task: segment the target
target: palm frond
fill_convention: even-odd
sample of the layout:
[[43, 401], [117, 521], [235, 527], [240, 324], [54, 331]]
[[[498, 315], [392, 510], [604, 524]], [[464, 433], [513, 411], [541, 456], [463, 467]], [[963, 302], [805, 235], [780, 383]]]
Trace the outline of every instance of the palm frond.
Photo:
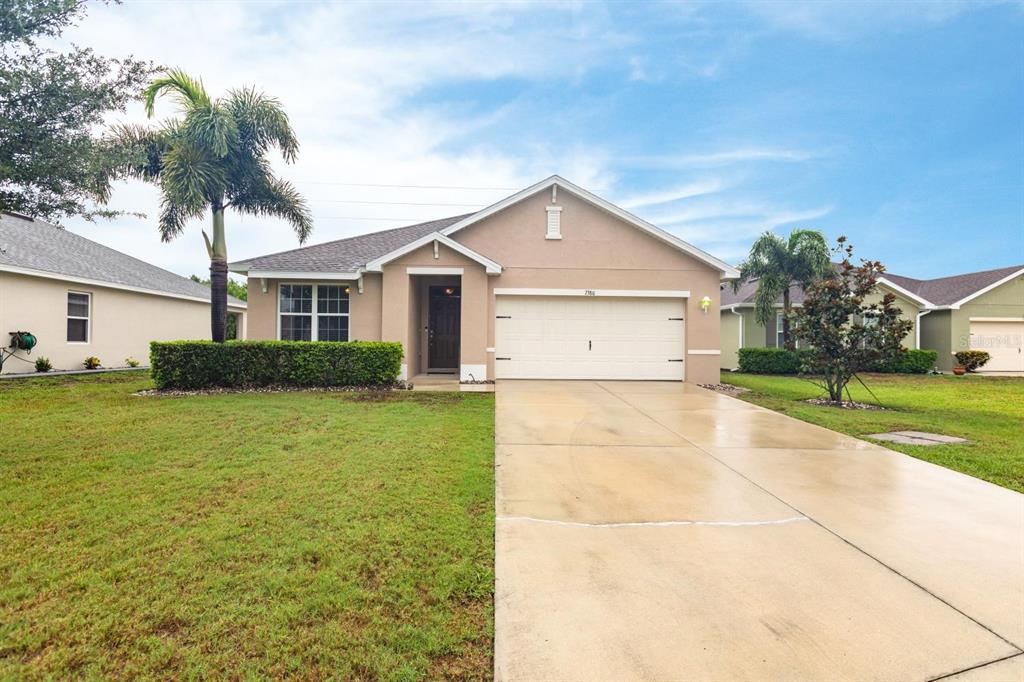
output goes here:
[[169, 126], [154, 129], [135, 124], [118, 124], [110, 128], [101, 145], [104, 152], [113, 161], [110, 165], [111, 177], [129, 177], [153, 183], [159, 176], [162, 166], [162, 157], [170, 148], [173, 128]]
[[190, 219], [202, 217], [205, 206], [188, 206], [174, 201], [165, 194], [162, 199], [160, 212], [158, 220], [158, 228], [162, 242], [169, 242], [182, 233], [188, 220]]
[[311, 233], [313, 226], [312, 216], [304, 198], [292, 184], [268, 173], [259, 181], [254, 181], [247, 185], [244, 190], [231, 197], [231, 206], [241, 212], [256, 216], [274, 217], [283, 218], [291, 224], [297, 235], [300, 243], [305, 243]]
[[207, 106], [196, 107], [189, 112], [181, 126], [181, 133], [193, 144], [208, 149], [217, 157], [225, 157], [237, 138], [238, 130], [233, 117], [229, 111], [218, 104], [214, 103]]
[[143, 98], [147, 115], [150, 119], [155, 114], [155, 100], [166, 91], [174, 95], [183, 111], [188, 111], [197, 107], [210, 106], [210, 99], [201, 81], [193, 78], [180, 69], [171, 69], [166, 72], [165, 76], [154, 80], [143, 92]]
[[162, 157], [163, 166], [160, 177], [160, 186], [168, 202], [181, 205], [191, 211], [213, 202], [225, 194], [226, 180], [226, 172], [224, 166], [203, 149], [180, 141]]
[[286, 162], [292, 163], [297, 157], [299, 144], [288, 118], [279, 100], [261, 93], [250, 87], [230, 91], [224, 105], [231, 113], [237, 124], [241, 143], [257, 155], [265, 151], [272, 145], [277, 146]]

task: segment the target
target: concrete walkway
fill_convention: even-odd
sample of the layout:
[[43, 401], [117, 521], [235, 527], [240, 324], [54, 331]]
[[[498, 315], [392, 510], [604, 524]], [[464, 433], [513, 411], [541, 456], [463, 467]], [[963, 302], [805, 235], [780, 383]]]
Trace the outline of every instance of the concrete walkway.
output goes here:
[[958, 680], [1024, 680], [1024, 495], [718, 394], [678, 383], [504, 381], [497, 384], [497, 519], [495, 672], [498, 680], [865, 679], [926, 680], [955, 675]]

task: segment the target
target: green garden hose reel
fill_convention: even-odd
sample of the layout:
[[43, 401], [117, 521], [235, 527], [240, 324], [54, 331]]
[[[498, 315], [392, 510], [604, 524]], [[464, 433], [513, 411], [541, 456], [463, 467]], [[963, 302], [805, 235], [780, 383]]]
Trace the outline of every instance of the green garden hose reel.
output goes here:
[[2, 369], [4, 361], [11, 357], [19, 350], [24, 351], [29, 355], [37, 343], [37, 339], [31, 332], [25, 331], [17, 331], [15, 332], [9, 332], [10, 338], [9, 348], [5, 349], [0, 349], [0, 369]]

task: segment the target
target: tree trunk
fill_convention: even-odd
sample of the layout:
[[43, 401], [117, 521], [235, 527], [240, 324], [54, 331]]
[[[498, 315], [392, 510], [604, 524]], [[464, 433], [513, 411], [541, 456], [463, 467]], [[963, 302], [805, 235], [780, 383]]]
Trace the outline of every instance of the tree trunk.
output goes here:
[[782, 324], [783, 328], [783, 341], [784, 347], [788, 350], [793, 350], [794, 346], [791, 339], [790, 328], [790, 322], [789, 318], [791, 311], [790, 291], [788, 285], [783, 292], [783, 311], [784, 311]]
[[211, 312], [211, 337], [214, 342], [223, 342], [226, 337], [227, 309], [227, 288], [228, 274], [226, 244], [224, 225], [224, 208], [214, 208], [212, 225], [213, 237], [210, 248]]

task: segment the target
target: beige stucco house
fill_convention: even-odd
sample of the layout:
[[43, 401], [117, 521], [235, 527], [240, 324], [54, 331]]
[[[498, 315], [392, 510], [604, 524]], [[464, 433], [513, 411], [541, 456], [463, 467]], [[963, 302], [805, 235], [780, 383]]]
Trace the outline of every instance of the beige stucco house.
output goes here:
[[[104, 246], [46, 222], [3, 212], [0, 218], [0, 344], [6, 348], [10, 340], [8, 332], [29, 331], [39, 340], [30, 355], [20, 351], [2, 364], [4, 374], [34, 372], [34, 359], [47, 356], [56, 370], [82, 369], [86, 356], [97, 356], [104, 367], [122, 367], [128, 357], [148, 366], [150, 340], [199, 339], [210, 338], [210, 290], [200, 284]], [[239, 335], [244, 337], [246, 303], [233, 298], [229, 300], [229, 314], [234, 316]]]
[[[886, 273], [879, 280], [877, 298], [891, 292], [904, 317], [915, 324], [902, 343], [906, 348], [938, 351], [937, 366], [940, 370], [950, 371], [955, 362], [953, 354], [961, 350], [976, 349], [988, 351], [992, 358], [980, 371], [994, 373], [1024, 373], [1024, 264], [928, 280]], [[721, 311], [722, 323], [722, 346], [721, 365], [723, 369], [735, 369], [738, 364], [737, 350], [741, 347], [781, 347], [781, 296], [778, 302], [776, 319], [763, 326], [755, 320], [753, 303], [758, 281], [754, 280], [743, 284], [737, 293], [729, 285], [723, 288]], [[800, 306], [804, 293], [797, 285], [790, 289], [792, 304]]]
[[478, 212], [249, 259], [231, 264], [231, 271], [249, 276], [249, 339], [344, 340], [401, 341], [405, 350], [403, 377], [430, 373], [452, 373], [464, 380], [519, 378], [685, 380], [695, 382], [718, 382], [720, 281], [739, 275], [730, 265], [555, 175]]

